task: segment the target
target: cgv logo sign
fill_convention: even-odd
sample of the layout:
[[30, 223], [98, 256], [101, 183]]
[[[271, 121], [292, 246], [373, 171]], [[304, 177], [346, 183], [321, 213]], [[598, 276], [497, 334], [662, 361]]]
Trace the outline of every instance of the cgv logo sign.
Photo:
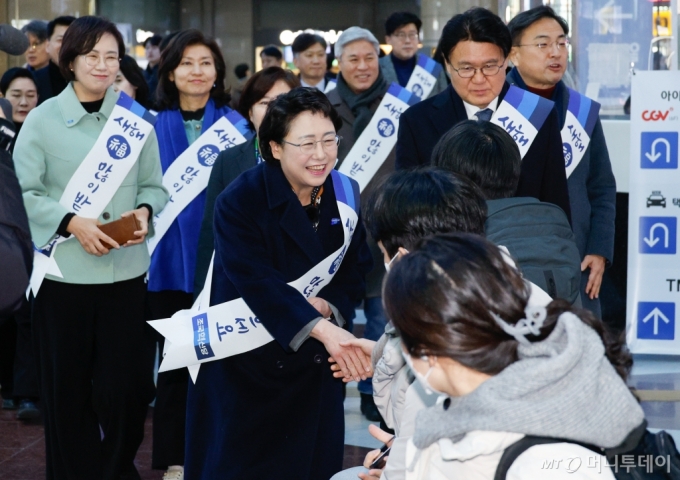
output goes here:
[[656, 110], [646, 110], [642, 112], [642, 119], [645, 121], [665, 121], [672, 109], [664, 111]]

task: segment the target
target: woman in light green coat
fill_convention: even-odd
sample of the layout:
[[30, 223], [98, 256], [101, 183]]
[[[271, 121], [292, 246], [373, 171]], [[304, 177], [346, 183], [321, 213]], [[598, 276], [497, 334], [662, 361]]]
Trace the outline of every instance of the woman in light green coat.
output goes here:
[[[45, 102], [29, 114], [16, 144], [14, 158], [36, 248], [44, 248], [56, 238], [67, 238], [52, 249], [52, 256], [62, 276], [52, 268], [37, 292], [33, 310], [34, 335], [37, 340], [42, 401], [44, 408], [48, 479], [139, 479], [133, 460], [142, 439], [147, 406], [154, 394], [152, 368], [144, 338], [145, 274], [150, 263], [146, 245], [149, 219], [163, 208], [169, 197], [162, 185], [157, 141], [153, 129], [149, 131], [138, 157], [98, 218], [87, 218], [87, 196], [82, 196], [67, 207], [60, 202], [69, 182], [92, 148], [111, 116], [119, 95], [111, 88], [125, 50], [123, 40], [114, 24], [96, 17], [81, 17], [71, 25], [64, 36], [60, 54], [60, 70], [72, 82], [60, 95]], [[139, 225], [132, 239], [121, 246], [99, 230], [98, 225], [134, 214]], [[108, 163], [116, 168], [121, 164], [104, 152], [93, 160], [99, 167], [99, 186], [104, 190]], [[87, 185], [88, 197], [97, 187], [93, 183]], [[117, 150], [124, 159], [128, 150]]]

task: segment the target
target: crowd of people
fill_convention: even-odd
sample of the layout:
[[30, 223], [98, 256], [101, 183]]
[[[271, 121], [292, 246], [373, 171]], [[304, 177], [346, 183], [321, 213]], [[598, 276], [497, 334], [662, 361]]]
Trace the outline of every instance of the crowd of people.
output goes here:
[[[507, 24], [482, 7], [456, 15], [444, 26], [434, 57], [419, 51], [421, 20], [411, 12], [394, 12], [385, 23], [386, 55], [374, 33], [358, 26], [345, 29], [332, 47], [339, 71], [329, 71], [326, 40], [312, 32], [298, 35], [291, 47], [297, 74], [283, 67], [281, 50], [271, 45], [261, 50], [262, 69], [252, 74], [247, 63], [233, 68], [239, 82], [227, 89], [227, 65], [216, 41], [193, 29], [149, 37], [144, 43], [148, 64], [143, 71], [127, 52], [115, 24], [95, 16], [29, 22], [23, 30], [29, 41], [25, 68], [11, 68], [0, 77], [0, 115], [13, 130], [8, 142], [36, 252], [30, 296], [3, 313], [0, 350], [15, 370], [0, 369], [3, 406], [25, 421], [43, 415], [48, 479], [140, 479], [133, 461], [143, 438], [147, 407], [154, 399], [152, 468], [164, 470], [164, 479], [333, 479], [546, 478], [543, 459], [594, 456], [606, 464], [605, 449], [637, 445], [646, 432], [644, 413], [625, 382], [633, 361], [623, 345], [602, 323], [598, 298], [604, 270], [613, 260], [616, 185], [595, 103], [569, 88], [564, 78], [568, 63], [569, 25], [546, 5], [519, 14]], [[233, 355], [205, 361], [193, 382], [185, 367], [153, 374], [169, 343], [146, 323], [198, 308], [202, 314], [193, 317], [197, 359], [215, 357], [211, 343], [263, 328], [269, 339]], [[363, 415], [377, 423], [369, 431], [390, 450], [369, 452], [363, 466], [343, 471], [345, 383], [357, 381]], [[208, 305], [238, 305], [246, 318], [202, 318]], [[361, 339], [352, 334], [356, 308], [362, 308], [367, 322]], [[611, 469], [581, 470], [577, 478], [614, 479]], [[371, 157], [376, 167], [359, 183], [352, 178]], [[398, 124], [395, 130], [379, 125], [386, 113]], [[409, 98], [404, 112], [384, 103]], [[590, 106], [591, 111], [574, 114], [572, 103]], [[204, 335], [209, 322], [218, 322], [216, 334]], [[524, 450], [510, 459], [509, 452], [523, 442]], [[549, 478], [574, 478], [566, 469]], [[582, 122], [575, 138], [573, 116]]]

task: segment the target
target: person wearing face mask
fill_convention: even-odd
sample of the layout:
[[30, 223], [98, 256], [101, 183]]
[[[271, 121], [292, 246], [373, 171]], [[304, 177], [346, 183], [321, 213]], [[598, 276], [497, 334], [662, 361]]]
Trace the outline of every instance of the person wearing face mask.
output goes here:
[[37, 87], [33, 75], [29, 70], [19, 67], [15, 67], [6, 71], [0, 79], [0, 92], [4, 98], [8, 99], [12, 106], [12, 120], [15, 126], [16, 135], [10, 149], [10, 153], [13, 149], [18, 135], [28, 114], [37, 106], [38, 98]]
[[[616, 212], [616, 184], [599, 115], [599, 104], [567, 87], [564, 80], [568, 62], [568, 24], [548, 6], [540, 6], [518, 14], [508, 25], [513, 43], [509, 58], [516, 67], [507, 75], [508, 82], [555, 102], [563, 142], [564, 164], [566, 169], [573, 228], [582, 262], [580, 288], [583, 305], [597, 316], [601, 316], [599, 294], [605, 267], [612, 264], [614, 249], [614, 227]], [[571, 130], [578, 127], [581, 141], [575, 143]]]
[[[220, 50], [215, 41], [207, 38], [197, 30], [186, 30], [177, 34], [161, 55], [159, 67], [159, 83], [157, 91], [158, 120], [155, 126], [159, 141], [161, 165], [164, 175], [175, 161], [182, 161], [189, 154], [191, 164], [197, 163], [195, 153], [186, 153], [194, 142], [206, 142], [219, 144], [210, 128], [232, 111], [228, 106], [230, 98], [225, 89], [226, 66]], [[190, 308], [193, 304], [194, 276], [200, 227], [206, 200], [205, 188], [184, 207], [171, 223], [153, 249], [149, 271], [147, 300], [149, 320], [169, 318], [177, 311]], [[183, 479], [186, 395], [189, 376], [186, 368], [158, 373], [157, 393], [154, 411], [152, 466], [158, 469], [168, 469], [163, 477], [167, 480], [179, 480]], [[183, 180], [191, 182], [194, 167], [188, 166]], [[169, 191], [174, 196], [184, 187], [177, 182]], [[164, 339], [159, 335], [159, 349], [163, 351]]]
[[[32, 327], [38, 354], [41, 399], [45, 421], [46, 479], [103, 479], [140, 478], [133, 461], [143, 438], [146, 413], [154, 394], [153, 371], [148, 367], [148, 352], [144, 316], [146, 289], [144, 280], [150, 259], [145, 242], [153, 213], [161, 211], [169, 198], [162, 185], [158, 146], [148, 112], [136, 108], [120, 114], [135, 120], [147, 134], [136, 140], [125, 136], [112, 114], [120, 97], [111, 88], [126, 46], [114, 23], [94, 16], [82, 16], [73, 22], [64, 36], [59, 59], [61, 74], [70, 80], [63, 92], [29, 112], [15, 147], [14, 159], [34, 243], [42, 256], [60, 271], [50, 268], [40, 286], [33, 285]], [[133, 216], [138, 229], [131, 233], [132, 239], [121, 245], [97, 227], [103, 223]]]
[[[522, 156], [522, 167], [516, 196], [531, 197], [558, 205], [570, 218], [570, 205], [557, 115], [552, 102], [510, 84], [504, 80], [507, 60], [512, 44], [508, 28], [499, 17], [486, 9], [478, 7], [452, 17], [443, 28], [438, 47], [452, 83], [446, 90], [411, 107], [401, 116], [396, 147], [396, 169], [402, 169], [431, 164], [432, 151], [440, 138], [455, 125], [465, 120], [490, 121], [504, 128], [518, 145]], [[525, 109], [517, 110], [520, 104], [532, 106]]]
[[[644, 413], [625, 381], [632, 365], [631, 355], [590, 312], [573, 308], [566, 302], [557, 299], [546, 306], [529, 306], [529, 289], [519, 273], [508, 265], [498, 247], [480, 237], [466, 234], [444, 234], [422, 240], [411, 253], [400, 260], [386, 279], [384, 295], [386, 311], [402, 339], [403, 357], [424, 389], [440, 396], [438, 403], [417, 414], [414, 434], [406, 449], [406, 480], [421, 480], [437, 478], [463, 478], [494, 479], [497, 469], [505, 468], [508, 479], [546, 478], [545, 459], [578, 458], [583, 466], [574, 470], [568, 462], [550, 471], [550, 479], [615, 479], [613, 472], [599, 448], [617, 448], [638, 440], [646, 427]], [[507, 466], [504, 462], [512, 446], [522, 441], [525, 436], [560, 439], [554, 443], [533, 444]], [[585, 467], [590, 458], [606, 466], [600, 469]]]
[[116, 92], [122, 91], [146, 108], [150, 108], [149, 95], [149, 88], [144, 78], [143, 71], [138, 65], [135, 59], [126, 54], [120, 62], [120, 69], [115, 79], [113, 87]]
[[240, 100], [238, 110], [244, 118], [248, 119], [249, 127], [254, 135], [250, 141], [222, 152], [218, 156], [213, 167], [207, 189], [206, 204], [200, 231], [194, 283], [194, 290], [195, 296], [202, 291], [214, 249], [213, 221], [215, 202], [219, 194], [242, 173], [263, 161], [260, 153], [257, 132], [270, 102], [280, 95], [285, 93], [299, 86], [299, 81], [292, 72], [276, 67], [269, 67], [254, 74], [245, 85]]
[[[298, 87], [272, 100], [257, 132], [264, 161], [240, 175], [217, 198], [214, 217], [215, 255], [210, 302], [213, 306], [235, 301], [250, 311], [245, 318], [219, 320], [223, 335], [245, 345], [248, 337], [237, 332], [265, 328], [270, 338], [242, 353], [203, 363], [195, 384], [190, 382], [187, 409], [187, 478], [198, 480], [272, 479], [327, 480], [342, 467], [344, 436], [343, 384], [334, 379], [328, 365], [328, 356], [334, 357], [345, 374], [357, 380], [371, 376], [370, 359], [354, 347], [342, 348], [339, 343], [356, 338], [344, 328], [363, 295], [365, 274], [371, 262], [359, 209], [357, 182], [334, 170], [341, 120], [324, 94], [316, 89]], [[303, 277], [302, 285], [290, 284]]]

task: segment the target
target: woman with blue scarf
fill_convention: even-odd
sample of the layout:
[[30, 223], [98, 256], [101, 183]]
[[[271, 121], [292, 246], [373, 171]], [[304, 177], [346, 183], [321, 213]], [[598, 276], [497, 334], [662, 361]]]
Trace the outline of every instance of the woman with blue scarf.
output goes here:
[[[162, 53], [159, 68], [159, 82], [156, 96], [159, 113], [155, 128], [158, 138], [162, 169], [164, 173], [202, 134], [231, 110], [227, 105], [230, 98], [224, 87], [226, 68], [224, 60], [215, 40], [205, 38], [198, 30], [187, 30], [179, 33]], [[199, 233], [205, 205], [205, 191], [203, 191], [182, 210], [156, 247], [152, 255], [148, 286], [148, 319], [168, 318], [178, 311], [192, 306], [195, 267]], [[153, 423], [153, 443], [152, 468], [167, 469], [163, 480], [183, 480], [186, 397], [188, 374], [185, 369], [159, 373]], [[160, 351], [163, 351], [163, 340], [159, 339]]]

